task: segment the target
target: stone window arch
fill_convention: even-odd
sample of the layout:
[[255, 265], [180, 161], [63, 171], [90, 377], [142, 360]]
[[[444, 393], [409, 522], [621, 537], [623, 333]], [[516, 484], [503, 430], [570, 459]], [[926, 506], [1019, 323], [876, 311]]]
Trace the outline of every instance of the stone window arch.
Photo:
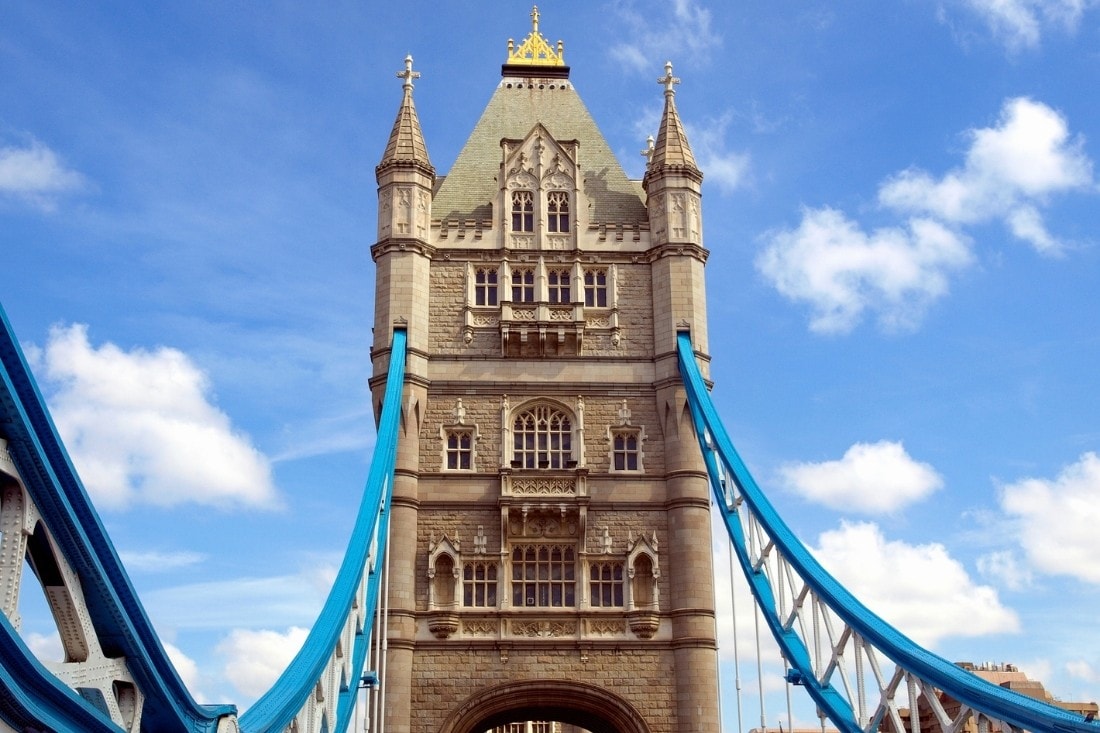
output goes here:
[[569, 194], [564, 191], [549, 191], [547, 195], [547, 230], [551, 233], [568, 233], [570, 229], [570, 215]]
[[460, 576], [460, 553], [454, 542], [445, 535], [436, 543], [430, 543], [431, 548], [428, 559], [428, 578], [429, 610], [452, 610], [458, 605]]
[[538, 403], [518, 410], [511, 419], [513, 453], [511, 463], [514, 468], [531, 469], [562, 469], [575, 467], [573, 436], [574, 421], [572, 416], [565, 408], [549, 403]]
[[517, 232], [534, 232], [534, 196], [531, 190], [518, 190], [511, 193], [511, 230]]

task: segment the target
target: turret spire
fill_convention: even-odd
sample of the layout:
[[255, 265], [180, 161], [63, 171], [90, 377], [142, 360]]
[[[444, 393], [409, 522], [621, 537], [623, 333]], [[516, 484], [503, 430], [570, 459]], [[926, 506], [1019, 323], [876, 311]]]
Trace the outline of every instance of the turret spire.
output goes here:
[[701, 175], [690, 147], [682, 124], [680, 120], [674, 103], [675, 91], [674, 86], [680, 83], [680, 79], [672, 74], [672, 64], [669, 60], [665, 65], [665, 75], [656, 81], [664, 87], [665, 104], [655, 144], [650, 155], [646, 179], [667, 167], [673, 167]]
[[409, 54], [405, 59], [405, 68], [395, 75], [403, 81], [403, 98], [382, 159], [378, 167], [379, 171], [391, 165], [413, 165], [419, 167], [434, 176], [434, 169], [431, 164], [412, 97], [413, 79], [419, 78], [421, 74], [413, 70], [413, 58]]

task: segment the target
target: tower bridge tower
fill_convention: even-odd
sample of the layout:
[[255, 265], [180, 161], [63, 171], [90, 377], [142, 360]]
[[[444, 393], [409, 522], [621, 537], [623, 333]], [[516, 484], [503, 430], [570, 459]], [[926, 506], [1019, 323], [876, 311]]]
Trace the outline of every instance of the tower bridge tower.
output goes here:
[[392, 510], [385, 699], [386, 728], [394, 733], [478, 733], [513, 721], [550, 720], [594, 732], [665, 733], [718, 729], [715, 630], [708, 485], [676, 365], [676, 332], [688, 329], [704, 366], [707, 353], [700, 173], [677, 114], [671, 63], [661, 79], [666, 103], [643, 181], [629, 180], [572, 85], [561, 42], [550, 44], [541, 33], [536, 9], [530, 33], [518, 45], [510, 40], [501, 80], [448, 175], [436, 175], [413, 103], [414, 64], [406, 58], [401, 105], [378, 170], [377, 278], [373, 352], [375, 402], [380, 400], [393, 327], [408, 330], [408, 363]]

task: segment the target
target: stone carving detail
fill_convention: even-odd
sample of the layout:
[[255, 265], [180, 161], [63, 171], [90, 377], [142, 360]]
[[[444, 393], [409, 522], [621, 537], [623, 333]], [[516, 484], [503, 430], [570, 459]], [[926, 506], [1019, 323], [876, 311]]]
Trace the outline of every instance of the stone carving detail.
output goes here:
[[571, 306], [570, 308], [552, 308], [549, 312], [550, 321], [572, 322], [573, 312]]
[[498, 626], [497, 622], [492, 620], [474, 619], [461, 621], [463, 634], [484, 636], [496, 634]]
[[517, 249], [535, 249], [535, 239], [533, 235], [525, 234], [513, 234], [511, 237], [512, 248]]
[[626, 624], [624, 620], [620, 619], [592, 619], [588, 621], [588, 633], [594, 635], [620, 635], [625, 633], [626, 629]]
[[575, 635], [577, 630], [577, 623], [573, 621], [561, 621], [540, 620], [536, 621], [512, 621], [511, 630], [513, 635], [531, 638], [551, 638]]
[[513, 478], [511, 484], [511, 490], [514, 495], [546, 495], [559, 496], [576, 494], [576, 483], [574, 479], [566, 478]]
[[609, 318], [605, 316], [590, 318], [586, 319], [586, 327], [593, 328], [607, 328], [610, 324]]
[[472, 324], [477, 327], [496, 326], [499, 321], [498, 316], [494, 314], [491, 315], [487, 314], [478, 314], [474, 313], [472, 317]]
[[430, 632], [436, 637], [440, 639], [447, 639], [459, 628], [459, 620], [457, 615], [453, 613], [441, 612], [434, 612], [428, 616], [428, 627]]
[[566, 250], [570, 248], [570, 239], [568, 236], [558, 235], [548, 235], [546, 238], [547, 249], [552, 250]]
[[523, 309], [512, 308], [512, 319], [518, 321], [529, 321], [534, 322], [536, 319], [536, 311], [532, 308], [521, 308]]

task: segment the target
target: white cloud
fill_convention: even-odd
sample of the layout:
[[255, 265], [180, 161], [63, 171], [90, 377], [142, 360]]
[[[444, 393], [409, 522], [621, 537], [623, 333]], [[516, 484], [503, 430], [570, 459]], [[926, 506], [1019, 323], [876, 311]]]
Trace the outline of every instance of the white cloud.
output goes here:
[[90, 493], [99, 505], [122, 508], [138, 503], [168, 506], [191, 503], [221, 507], [245, 506], [271, 508], [279, 504], [268, 459], [252, 446], [247, 436], [233, 430], [228, 417], [211, 403], [208, 377], [181, 351], [163, 347], [150, 351], [135, 349], [127, 352], [108, 342], [97, 349], [88, 342], [86, 325], [52, 328], [42, 359], [46, 380], [55, 389], [49, 402], [60, 433]]
[[948, 291], [948, 273], [968, 265], [972, 258], [966, 238], [931, 219], [911, 219], [906, 228], [882, 228], [868, 234], [838, 210], [827, 208], [804, 210], [802, 222], [797, 229], [774, 231], [765, 236], [766, 246], [756, 259], [757, 268], [784, 295], [793, 300], [807, 302], [813, 310], [810, 329], [824, 333], [848, 332], [858, 324], [866, 311], [877, 312], [879, 325], [887, 330], [911, 328], [918, 322], [929, 304]]
[[943, 479], [930, 464], [915, 461], [909, 456], [901, 443], [882, 440], [876, 443], [856, 443], [849, 448], [841, 459], [819, 463], [803, 462], [784, 464], [778, 471], [785, 484], [805, 498], [837, 510], [868, 514], [893, 513], [923, 499], [943, 486]]
[[194, 694], [198, 687], [200, 677], [197, 663], [173, 644], [162, 641], [164, 649], [186, 688]]
[[308, 634], [308, 629], [300, 627], [291, 627], [285, 633], [269, 630], [234, 629], [218, 644], [216, 651], [227, 659], [224, 669], [224, 675], [240, 693], [252, 697], [258, 697], [267, 691], [278, 678], [302, 646]]
[[756, 260], [758, 270], [786, 297], [812, 306], [811, 329], [822, 333], [850, 331], [868, 311], [877, 312], [880, 325], [888, 330], [916, 327], [928, 306], [948, 291], [948, 275], [972, 263], [971, 240], [963, 231], [963, 226], [1000, 220], [1012, 234], [1042, 254], [1058, 255], [1066, 246], [1047, 230], [1041, 211], [1052, 195], [1073, 190], [1096, 191], [1090, 158], [1084, 153], [1082, 137], [1072, 137], [1065, 119], [1052, 108], [1024, 97], [1006, 100], [996, 127], [972, 130], [964, 164], [939, 178], [914, 167], [887, 178], [879, 187], [878, 200], [882, 206], [910, 217], [904, 227], [886, 227], [867, 233], [843, 213], [828, 207], [804, 210], [802, 223], [796, 230], [777, 230], [764, 235], [765, 247]]
[[1001, 487], [1001, 509], [1017, 521], [1019, 542], [1029, 561], [1036, 570], [1053, 575], [1067, 575], [1089, 583], [1100, 583], [1100, 564], [1096, 560], [1100, 553], [1100, 481], [1100, 458], [1093, 451], [1082, 455], [1077, 462], [1067, 467], [1054, 479], [1028, 478]]
[[54, 208], [56, 197], [60, 194], [78, 189], [85, 185], [84, 177], [77, 172], [67, 168], [55, 152], [33, 139], [27, 147], [0, 147], [0, 194], [22, 199], [48, 210]]
[[665, 61], [676, 56], [683, 57], [686, 51], [704, 57], [712, 48], [721, 46], [722, 39], [712, 28], [710, 11], [694, 0], [674, 0], [671, 4], [663, 3], [648, 7], [644, 12], [636, 8], [636, 3], [624, 0], [613, 4], [620, 21], [612, 26], [621, 29], [624, 40], [611, 44], [610, 55], [627, 68], [643, 74], [660, 69]]
[[1026, 566], [1022, 566], [1014, 551], [1003, 550], [989, 553], [978, 558], [976, 562], [977, 569], [982, 576], [1013, 591], [1023, 590], [1031, 585], [1033, 581], [1032, 574]]
[[1036, 47], [1040, 45], [1043, 32], [1052, 25], [1071, 32], [1076, 29], [1086, 8], [1096, 3], [1091, 0], [963, 0], [963, 4], [968, 7], [983, 19], [997, 37], [1013, 50]]
[[922, 646], [933, 647], [942, 639], [953, 636], [974, 636], [1019, 631], [1019, 621], [1014, 612], [1002, 605], [995, 590], [988, 586], [975, 584], [961, 564], [950, 556], [946, 548], [938, 543], [912, 545], [899, 541], [888, 541], [875, 523], [844, 523], [838, 529], [824, 532], [814, 553], [829, 572], [862, 602], [889, 623]]
[[952, 224], [970, 224], [999, 219], [1003, 220], [1014, 235], [1043, 253], [1057, 253], [1062, 247], [1046, 230], [1038, 207], [1052, 194], [1092, 186], [1092, 162], [1084, 152], [1081, 137], [1071, 138], [1066, 121], [1058, 112], [1043, 104], [1026, 98], [1015, 98], [1005, 101], [997, 127], [970, 130], [971, 143], [963, 166], [950, 171], [938, 180], [920, 169], [908, 169], [888, 179], [879, 189], [879, 201], [886, 206], [905, 212], [931, 216]]

